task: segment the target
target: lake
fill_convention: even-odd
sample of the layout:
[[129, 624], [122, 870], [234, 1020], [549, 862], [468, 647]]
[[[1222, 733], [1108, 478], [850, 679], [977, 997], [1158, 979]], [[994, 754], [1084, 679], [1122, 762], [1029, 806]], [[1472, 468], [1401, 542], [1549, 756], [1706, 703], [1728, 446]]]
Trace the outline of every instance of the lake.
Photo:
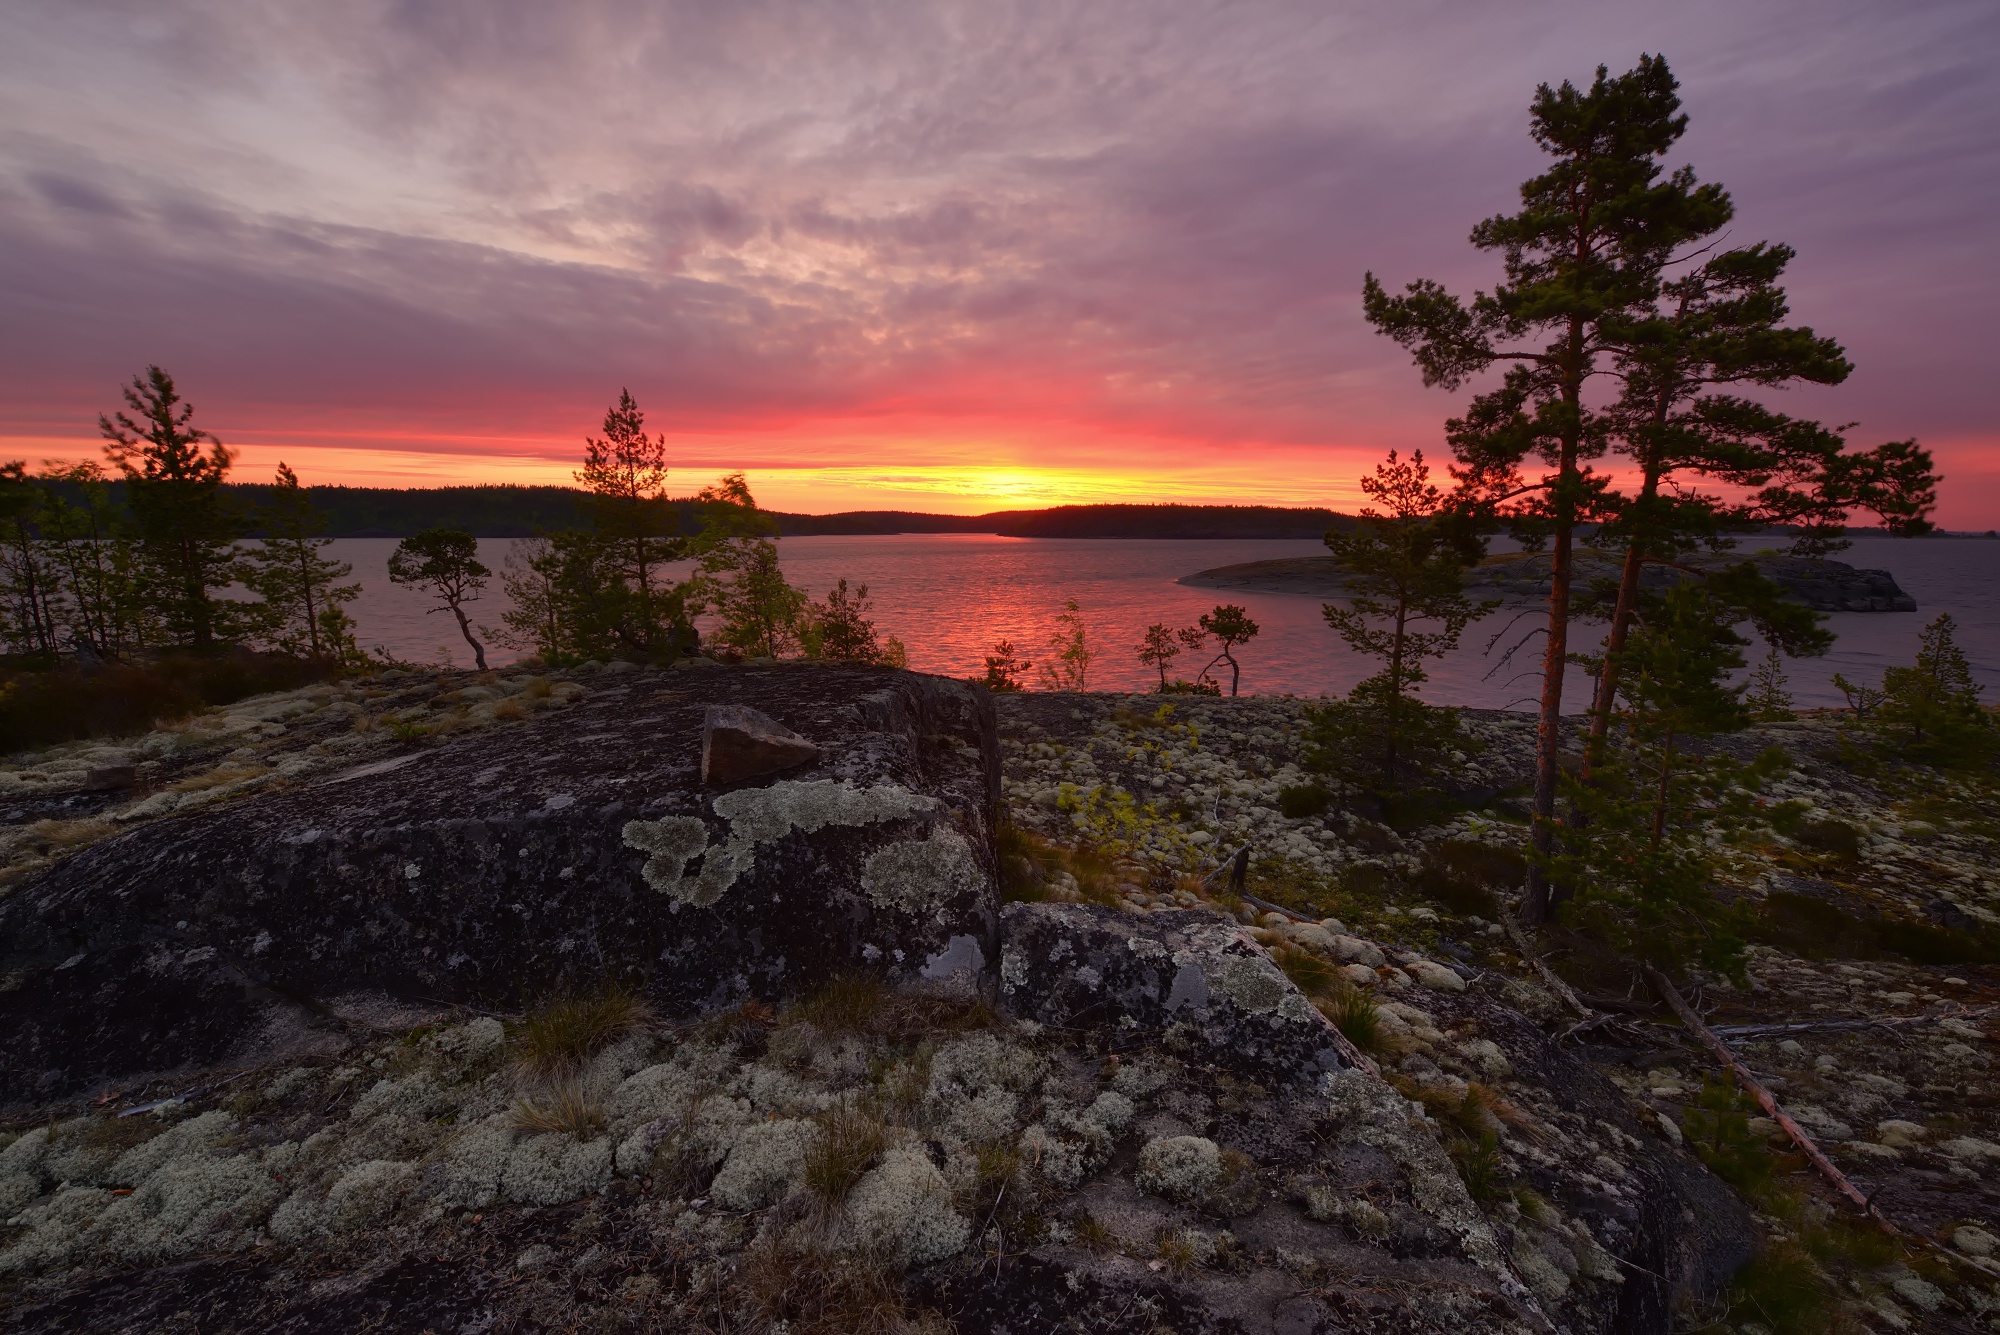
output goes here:
[[[1318, 542], [1004, 538], [990, 535], [795, 536], [780, 543], [787, 578], [818, 596], [840, 578], [868, 586], [879, 628], [907, 644], [912, 668], [957, 676], [978, 675], [994, 641], [1009, 637], [1031, 658], [1040, 659], [1064, 599], [1077, 599], [1098, 657], [1089, 672], [1091, 689], [1138, 689], [1158, 679], [1134, 657], [1141, 632], [1153, 621], [1185, 626], [1223, 597], [1246, 606], [1262, 633], [1239, 652], [1246, 693], [1339, 694], [1375, 667], [1349, 654], [1323, 621], [1315, 597], [1194, 589], [1174, 583], [1180, 576], [1226, 564], [1324, 553]], [[1791, 691], [1800, 706], [1840, 704], [1832, 673], [1877, 683], [1883, 667], [1913, 661], [1919, 628], [1941, 611], [1953, 613], [1980, 682], [2000, 688], [2000, 540], [1858, 538], [1840, 559], [1859, 567], [1888, 569], [1919, 604], [1917, 613], [1836, 613], [1827, 622], [1840, 638], [1829, 656], [1788, 663]], [[341, 539], [331, 553], [352, 564], [365, 592], [353, 607], [362, 643], [410, 660], [470, 664], [470, 652], [447, 614], [427, 614], [424, 598], [387, 581], [386, 564], [394, 539]], [[1435, 702], [1483, 707], [1529, 707], [1537, 694], [1538, 643], [1529, 644], [1507, 668], [1485, 646], [1511, 623], [1502, 647], [1530, 629], [1536, 618], [1505, 610], [1468, 629], [1458, 654], [1434, 666], [1426, 695]], [[497, 577], [513, 540], [485, 539], [480, 554], [497, 576], [472, 611], [476, 623], [496, 625], [505, 606]], [[1565, 707], [1586, 707], [1588, 681], [1571, 671]], [[1580, 624], [1572, 629], [1572, 648], [1596, 643], [1602, 628]], [[489, 647], [489, 661], [499, 666], [519, 655]]]

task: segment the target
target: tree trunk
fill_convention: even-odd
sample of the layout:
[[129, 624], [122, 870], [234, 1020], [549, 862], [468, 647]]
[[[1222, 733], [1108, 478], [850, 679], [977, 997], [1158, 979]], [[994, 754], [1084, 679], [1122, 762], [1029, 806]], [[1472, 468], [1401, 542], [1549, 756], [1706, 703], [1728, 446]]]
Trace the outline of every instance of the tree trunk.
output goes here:
[[1674, 731], [1669, 727], [1664, 740], [1660, 774], [1656, 794], [1656, 802], [1651, 835], [1651, 847], [1656, 852], [1663, 838], [1670, 790], [1670, 780], [1674, 754]]
[[[1555, 830], [1555, 805], [1560, 774], [1561, 716], [1572, 567], [1572, 525], [1559, 520], [1553, 544], [1548, 629], [1538, 718], [1531, 843], [1536, 854], [1545, 857], [1552, 854]], [[1530, 864], [1521, 917], [1532, 925], [1545, 921], [1560, 896], [1554, 892], [1538, 866]]]
[[458, 622], [463, 636], [474, 652], [477, 670], [483, 671], [487, 670], [487, 665], [483, 645], [474, 637], [469, 620], [458, 603], [454, 601], [451, 605], [451, 609]]
[[[1572, 493], [1582, 435], [1581, 393], [1587, 365], [1583, 317], [1571, 316], [1561, 392], [1569, 414], [1562, 426], [1561, 448], [1554, 488], [1554, 513], [1549, 614], [1537, 732], [1536, 763], [1532, 810], [1531, 847], [1543, 859], [1552, 853], [1556, 831], [1555, 808], [1560, 775], [1562, 699], [1567, 650], [1567, 628], [1573, 570], [1573, 532], [1577, 499]], [[1521, 918], [1532, 926], [1546, 920], [1555, 904], [1565, 897], [1559, 887], [1551, 887], [1537, 864], [1531, 860], [1521, 908]], [[1578, 234], [1579, 264], [1586, 257], [1589, 245], [1586, 234]]]
[[1603, 664], [1598, 677], [1592, 705], [1589, 735], [1580, 776], [1582, 783], [1591, 784], [1596, 769], [1602, 764], [1608, 727], [1619, 683], [1621, 655], [1628, 637], [1643, 563], [1636, 538], [1628, 547], [1622, 571], [1617, 603], [1606, 642]]

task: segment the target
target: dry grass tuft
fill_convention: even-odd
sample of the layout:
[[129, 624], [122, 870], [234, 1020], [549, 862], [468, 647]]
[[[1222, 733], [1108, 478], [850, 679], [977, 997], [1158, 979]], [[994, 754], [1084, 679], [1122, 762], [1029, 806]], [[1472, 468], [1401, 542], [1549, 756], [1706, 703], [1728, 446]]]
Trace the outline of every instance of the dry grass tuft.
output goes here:
[[513, 1060], [524, 1073], [539, 1080], [560, 1081], [575, 1075], [606, 1047], [631, 1034], [643, 1031], [652, 1023], [652, 1014], [643, 1001], [633, 993], [612, 991], [588, 998], [566, 998], [548, 1002], [522, 1020], [510, 1036]]
[[980, 1000], [892, 990], [879, 978], [865, 973], [848, 973], [833, 978], [824, 988], [787, 1009], [786, 1020], [811, 1024], [818, 1031], [829, 1034], [863, 1034], [898, 1041], [991, 1027], [999, 1020], [992, 1008]]
[[226, 786], [270, 773], [271, 766], [251, 762], [251, 764], [224, 764], [211, 771], [184, 779], [172, 785], [172, 790], [179, 792], [195, 792]]
[[772, 1029], [777, 1023], [777, 1015], [770, 1005], [752, 998], [734, 1008], [706, 1018], [692, 1026], [691, 1032], [694, 1037], [710, 1043], [759, 1046], [766, 1042]]
[[518, 1129], [531, 1133], [567, 1133], [579, 1141], [589, 1140], [602, 1131], [608, 1120], [603, 1101], [594, 1090], [575, 1080], [561, 1080], [542, 1092], [518, 1097], [513, 1110], [514, 1122]]
[[1106, 1251], [1115, 1248], [1115, 1238], [1108, 1226], [1086, 1210], [1079, 1210], [1071, 1222], [1073, 1235], [1078, 1245], [1090, 1251]]
[[822, 1113], [817, 1119], [823, 1132], [807, 1154], [804, 1165], [804, 1182], [817, 1198], [829, 1206], [840, 1203], [860, 1178], [874, 1165], [888, 1145], [888, 1128], [869, 1110], [856, 1108], [844, 1103]]
[[763, 1243], [746, 1253], [737, 1274], [747, 1306], [764, 1331], [782, 1326], [790, 1335], [941, 1335], [951, 1327], [934, 1311], [910, 1311], [891, 1268], [883, 1261], [849, 1252], [835, 1253], [813, 1242]]
[[22, 844], [44, 855], [75, 848], [97, 841], [119, 832], [120, 827], [112, 822], [94, 819], [63, 820], [43, 819], [28, 826], [22, 836]]
[[1314, 999], [1313, 1003], [1355, 1047], [1365, 1052], [1380, 1052], [1385, 1049], [1386, 1039], [1381, 1026], [1379, 1009], [1375, 1000], [1369, 993], [1348, 983], [1334, 988], [1328, 994]]
[[1155, 1257], [1175, 1274], [1181, 1274], [1197, 1266], [1200, 1261], [1200, 1251], [1195, 1242], [1184, 1229], [1164, 1228], [1155, 1237]]

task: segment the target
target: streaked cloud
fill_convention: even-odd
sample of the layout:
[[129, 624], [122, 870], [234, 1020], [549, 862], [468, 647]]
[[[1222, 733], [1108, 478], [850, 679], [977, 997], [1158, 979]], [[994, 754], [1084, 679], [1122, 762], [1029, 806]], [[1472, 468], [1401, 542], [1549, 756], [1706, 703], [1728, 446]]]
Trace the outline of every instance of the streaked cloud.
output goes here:
[[[1109, 0], [1100, 4], [521, 3], [513, 0], [306, 6], [253, 1], [19, 5], [0, 68], [1, 433], [82, 447], [120, 381], [150, 360], [173, 368], [203, 414], [254, 460], [289, 443], [355, 478], [429, 457], [518, 478], [559, 473], [607, 401], [628, 384], [698, 472], [735, 461], [909, 507], [905, 480], [981, 468], [1175, 495], [1316, 500], [1380, 447], [1434, 444], [1453, 398], [1430, 390], [1358, 317], [1360, 273], [1490, 283], [1493, 267], [1463, 242], [1473, 220], [1506, 207], [1536, 159], [1522, 129], [1532, 86], [1661, 49], [1675, 62], [1694, 121], [1685, 156], [1739, 198], [1738, 236], [1792, 241], [1799, 316], [1847, 341], [1861, 369], [1849, 386], [1796, 400], [1873, 438], [1923, 434], [1965, 484], [1946, 491], [1948, 522], [2000, 521], [1986, 317], [2000, 291], [1990, 220], [2000, 202], [1999, 20], [1985, 4], [1394, 5]], [[974, 508], [970, 494], [939, 481], [939, 508]]]

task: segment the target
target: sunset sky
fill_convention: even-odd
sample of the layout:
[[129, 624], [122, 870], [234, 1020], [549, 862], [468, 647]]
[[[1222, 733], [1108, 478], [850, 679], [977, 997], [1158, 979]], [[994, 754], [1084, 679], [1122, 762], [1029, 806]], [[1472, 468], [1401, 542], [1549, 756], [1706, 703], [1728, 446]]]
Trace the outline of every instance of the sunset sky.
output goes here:
[[1466, 396], [1425, 389], [1404, 355], [1360, 319], [1362, 273], [1490, 286], [1497, 263], [1465, 243], [1475, 220], [1509, 208], [1539, 160], [1524, 131], [1533, 86], [1663, 52], [1680, 76], [1692, 126], [1677, 157], [1736, 197], [1735, 243], [1770, 237], [1800, 250], [1790, 281], [1797, 319], [1844, 341], [1859, 370], [1844, 387], [1788, 395], [1787, 408], [1855, 426], [1856, 445], [1916, 435], [1938, 453], [1946, 526], [2000, 526], [2000, 75], [2000, 4], [1776, 0], [1556, 3], [1096, 0], [1089, 3], [415, 0], [314, 4], [251, 0], [16, 0], [0, 30], [0, 455], [33, 459], [94, 454], [94, 418], [149, 361], [173, 372], [204, 423], [241, 451], [238, 479], [263, 480], [282, 457], [313, 483], [567, 482], [582, 439], [624, 385], [673, 441], [676, 491], [741, 468], [765, 505], [794, 510], [894, 508], [957, 512], [1112, 499], [1352, 505], [1356, 476], [1387, 446], [1442, 452], [1440, 423]]

